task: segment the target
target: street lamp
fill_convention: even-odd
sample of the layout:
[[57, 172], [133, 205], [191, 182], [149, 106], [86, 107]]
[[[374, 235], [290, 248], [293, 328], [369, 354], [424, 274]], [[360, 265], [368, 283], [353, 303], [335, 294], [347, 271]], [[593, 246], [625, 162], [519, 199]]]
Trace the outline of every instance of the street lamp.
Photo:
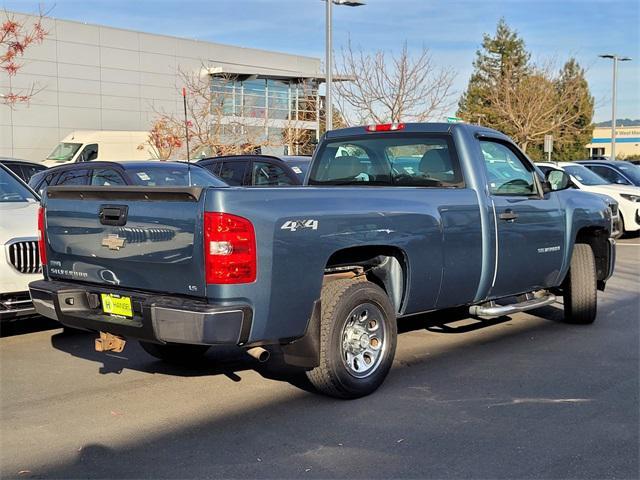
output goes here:
[[614, 60], [613, 61], [613, 75], [612, 98], [612, 108], [611, 141], [611, 150], [610, 159], [615, 161], [616, 126], [616, 104], [617, 70], [617, 63], [625, 61], [631, 61], [632, 59], [628, 57], [620, 57], [616, 54], [603, 54], [598, 57]]
[[325, 84], [326, 91], [325, 96], [325, 132], [332, 129], [333, 112], [332, 111], [332, 66], [333, 62], [332, 57], [332, 4], [354, 7], [365, 5], [365, 2], [357, 0], [324, 0], [326, 3], [326, 49], [325, 72], [326, 77]]

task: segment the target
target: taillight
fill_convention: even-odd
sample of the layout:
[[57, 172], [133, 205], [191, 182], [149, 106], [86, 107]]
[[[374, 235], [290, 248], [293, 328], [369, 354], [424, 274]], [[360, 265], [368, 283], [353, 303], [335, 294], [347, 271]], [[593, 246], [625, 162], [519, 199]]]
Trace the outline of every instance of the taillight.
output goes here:
[[383, 124], [371, 125], [365, 127], [368, 132], [376, 132], [393, 131], [402, 130], [406, 127], [404, 123], [391, 123], [387, 124]]
[[40, 259], [40, 263], [44, 266], [47, 262], [46, 256], [45, 233], [45, 209], [40, 205], [38, 212], [38, 218], [37, 222], [38, 226], [38, 246]]
[[255, 232], [252, 223], [245, 218], [225, 213], [205, 212], [204, 217], [204, 244], [206, 283], [211, 284], [232, 284], [253, 282], [256, 278], [257, 264]]

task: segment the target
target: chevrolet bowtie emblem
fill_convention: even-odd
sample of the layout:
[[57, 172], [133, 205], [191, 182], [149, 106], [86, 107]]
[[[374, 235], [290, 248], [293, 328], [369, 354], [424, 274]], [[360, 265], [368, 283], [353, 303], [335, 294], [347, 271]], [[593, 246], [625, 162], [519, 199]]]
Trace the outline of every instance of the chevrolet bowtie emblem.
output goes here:
[[123, 247], [126, 239], [118, 236], [118, 234], [108, 234], [102, 241], [101, 245], [107, 247], [111, 250], [118, 250]]

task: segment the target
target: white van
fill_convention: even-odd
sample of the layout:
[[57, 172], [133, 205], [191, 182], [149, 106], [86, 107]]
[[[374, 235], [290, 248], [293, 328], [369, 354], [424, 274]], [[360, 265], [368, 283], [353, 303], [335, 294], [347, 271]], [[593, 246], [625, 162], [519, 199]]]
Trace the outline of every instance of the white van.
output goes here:
[[43, 163], [48, 166], [55, 166], [67, 163], [91, 161], [96, 160], [141, 160], [156, 159], [149, 142], [149, 132], [143, 131], [74, 131], [61, 141]]

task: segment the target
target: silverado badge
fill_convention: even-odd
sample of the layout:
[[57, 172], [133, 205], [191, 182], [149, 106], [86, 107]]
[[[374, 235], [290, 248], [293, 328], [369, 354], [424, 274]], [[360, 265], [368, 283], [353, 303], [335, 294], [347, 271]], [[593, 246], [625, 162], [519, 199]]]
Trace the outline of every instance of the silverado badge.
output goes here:
[[111, 250], [118, 250], [123, 247], [125, 242], [125, 238], [118, 237], [118, 234], [108, 234], [102, 241], [101, 245], [107, 247]]

